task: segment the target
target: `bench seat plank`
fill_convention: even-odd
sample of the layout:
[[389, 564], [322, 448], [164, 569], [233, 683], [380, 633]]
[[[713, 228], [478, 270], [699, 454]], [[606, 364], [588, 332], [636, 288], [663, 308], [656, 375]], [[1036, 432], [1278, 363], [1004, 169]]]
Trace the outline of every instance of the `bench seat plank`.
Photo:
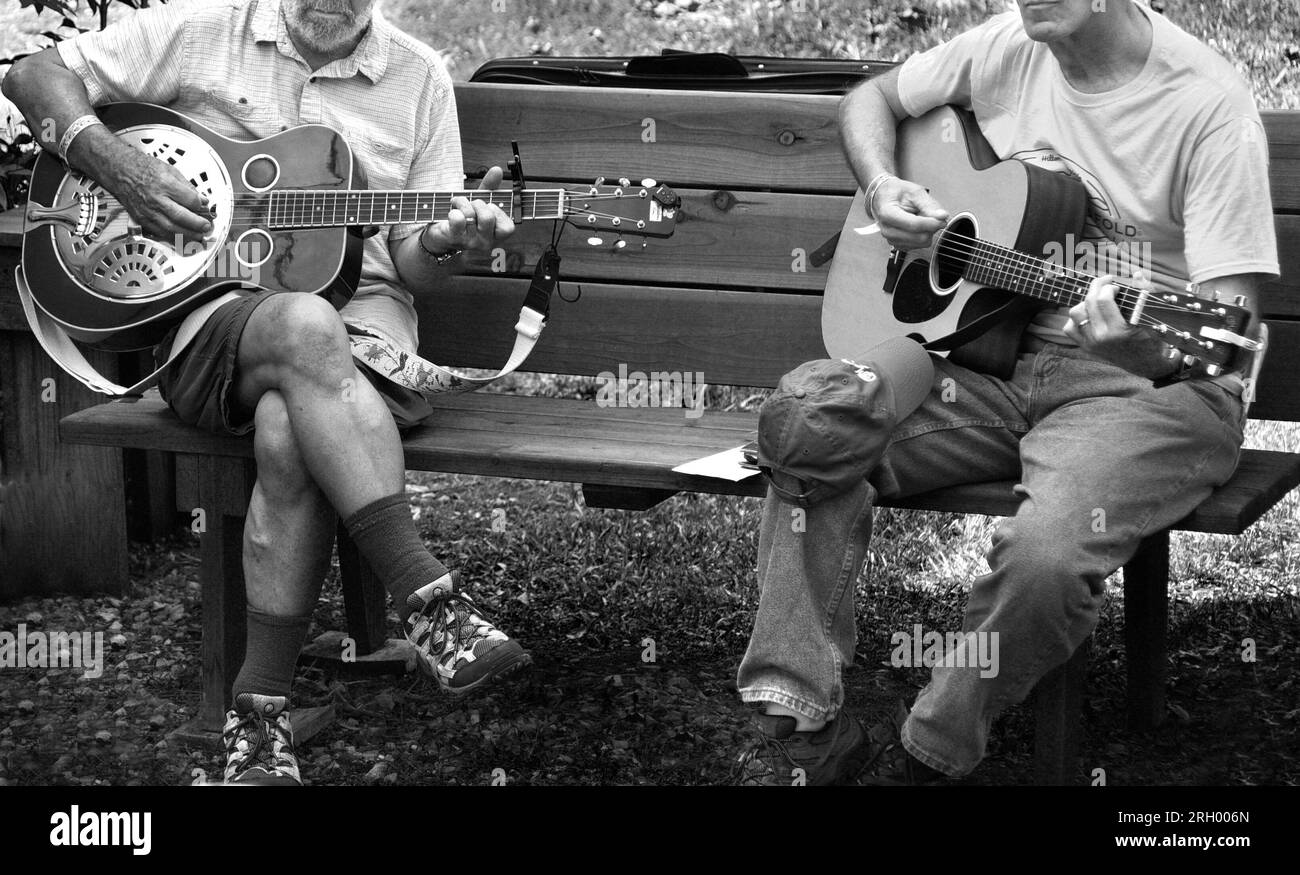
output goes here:
[[[681, 411], [658, 408], [601, 408], [589, 401], [482, 393], [439, 397], [435, 425], [414, 429], [403, 441], [410, 469], [478, 475], [588, 483], [611, 486], [752, 496], [763, 494], [763, 479], [754, 477], [738, 483], [673, 473], [672, 466], [744, 443], [758, 424], [755, 413], [709, 411], [694, 425]], [[62, 423], [62, 438], [74, 442], [246, 457], [252, 454], [251, 440], [213, 436], [179, 423], [157, 398], [147, 398], [134, 403], [108, 403], [67, 417]], [[1234, 478], [1175, 529], [1238, 535], [1300, 481], [1300, 458], [1294, 453], [1246, 450]], [[960, 486], [887, 504], [892, 506], [960, 513], [1011, 515], [1019, 503], [1011, 481]]]

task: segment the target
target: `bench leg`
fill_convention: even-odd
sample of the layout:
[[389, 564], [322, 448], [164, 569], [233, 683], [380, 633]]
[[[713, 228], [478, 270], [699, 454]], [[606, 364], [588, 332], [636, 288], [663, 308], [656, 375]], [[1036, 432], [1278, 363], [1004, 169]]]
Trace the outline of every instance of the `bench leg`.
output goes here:
[[1091, 638], [1084, 641], [1069, 660], [1045, 675], [1034, 688], [1035, 730], [1034, 779], [1037, 785], [1062, 785], [1074, 783], [1077, 771], [1081, 736], [1081, 720], [1086, 684]]
[[201, 655], [203, 691], [199, 725], [206, 731], [219, 731], [224, 721], [224, 714], [231, 702], [231, 685], [243, 662], [246, 636], [246, 594], [242, 563], [243, 518], [215, 514], [207, 520], [207, 530], [201, 537], [203, 628]]
[[200, 536], [203, 636], [201, 646], [202, 698], [198, 718], [191, 728], [201, 732], [219, 732], [231, 702], [231, 685], [243, 662], [246, 635], [246, 599], [242, 551], [244, 521], [255, 475], [255, 464], [249, 459], [185, 454], [176, 456], [176, 508], [187, 517], [191, 526], [202, 520]]
[[383, 647], [386, 639], [386, 591], [340, 522], [337, 535], [337, 544], [341, 582], [349, 634], [356, 641], [357, 655], [369, 655]]
[[1165, 714], [1165, 685], [1167, 673], [1168, 578], [1169, 574], [1169, 532], [1165, 531], [1144, 539], [1132, 560], [1124, 566], [1123, 575], [1125, 606], [1125, 638], [1128, 671], [1127, 688], [1129, 729], [1139, 731], [1153, 729], [1163, 721]]

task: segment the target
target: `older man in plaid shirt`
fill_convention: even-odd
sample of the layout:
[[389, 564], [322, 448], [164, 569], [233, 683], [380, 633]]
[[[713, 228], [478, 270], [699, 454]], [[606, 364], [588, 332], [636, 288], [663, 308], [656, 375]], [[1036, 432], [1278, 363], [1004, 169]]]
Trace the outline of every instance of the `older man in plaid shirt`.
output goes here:
[[[288, 711], [292, 674], [328, 564], [336, 513], [392, 596], [408, 637], [420, 651], [422, 667], [448, 692], [461, 694], [530, 662], [523, 648], [489, 623], [446, 568], [425, 549], [408, 511], [399, 431], [432, 412], [422, 396], [372, 371], [352, 357], [348, 333], [369, 334], [403, 351], [416, 350], [416, 319], [409, 290], [435, 289], [465, 249], [487, 249], [514, 230], [511, 220], [495, 205], [458, 197], [447, 219], [427, 225], [399, 225], [366, 240], [360, 290], [340, 313], [316, 295], [263, 293], [243, 296], [220, 307], [164, 373], [159, 389], [181, 419], [221, 433], [253, 434], [258, 474], [245, 529], [244, 567], [248, 596], [246, 655], [224, 731], [227, 782], [301, 784]], [[435, 52], [387, 23], [368, 0], [220, 0], [147, 9], [98, 33], [87, 33], [16, 63], [2, 86], [37, 131], [52, 119], [67, 163], [104, 185], [146, 231], [165, 240], [200, 237], [211, 229], [207, 203], [177, 171], [122, 142], [95, 119], [92, 107], [112, 100], [166, 104], [231, 138], [262, 138], [303, 123], [330, 124], [346, 137], [374, 188], [461, 189], [463, 181], [457, 114], [449, 75]], [[493, 167], [483, 187], [496, 188], [502, 172]], [[170, 338], [157, 351], [166, 360]]]

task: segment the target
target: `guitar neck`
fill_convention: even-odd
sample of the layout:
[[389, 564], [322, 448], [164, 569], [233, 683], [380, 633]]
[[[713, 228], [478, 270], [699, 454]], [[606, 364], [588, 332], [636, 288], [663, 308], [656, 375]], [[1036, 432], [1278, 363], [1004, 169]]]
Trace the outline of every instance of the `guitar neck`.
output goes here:
[[521, 191], [517, 210], [514, 190], [477, 190], [433, 192], [365, 190], [283, 190], [271, 192], [267, 201], [267, 226], [271, 229], [290, 229], [434, 222], [447, 217], [454, 198], [461, 197], [493, 203], [516, 220], [556, 220], [564, 218], [566, 211], [566, 190], [558, 189], [532, 189]]
[[[1030, 256], [1013, 249], [981, 240], [962, 240], [960, 258], [966, 261], [961, 275], [970, 281], [1066, 307], [1071, 307], [1083, 301], [1095, 276], [1059, 265], [1051, 261]], [[1140, 289], [1117, 282], [1116, 301], [1123, 315], [1129, 317], [1141, 294]], [[1126, 266], [1117, 262], [1111, 266], [1116, 273]], [[940, 257], [945, 254], [941, 246]]]

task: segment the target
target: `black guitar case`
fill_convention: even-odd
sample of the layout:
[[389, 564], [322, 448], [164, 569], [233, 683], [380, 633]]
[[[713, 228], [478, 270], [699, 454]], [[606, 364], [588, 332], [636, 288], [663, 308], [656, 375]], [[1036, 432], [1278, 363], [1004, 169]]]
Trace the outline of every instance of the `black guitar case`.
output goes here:
[[859, 82], [895, 67], [895, 62], [864, 60], [795, 59], [689, 52], [667, 49], [659, 56], [585, 57], [521, 57], [494, 59], [480, 66], [471, 77], [470, 82], [692, 90], [761, 91], [831, 95], [842, 95]]

